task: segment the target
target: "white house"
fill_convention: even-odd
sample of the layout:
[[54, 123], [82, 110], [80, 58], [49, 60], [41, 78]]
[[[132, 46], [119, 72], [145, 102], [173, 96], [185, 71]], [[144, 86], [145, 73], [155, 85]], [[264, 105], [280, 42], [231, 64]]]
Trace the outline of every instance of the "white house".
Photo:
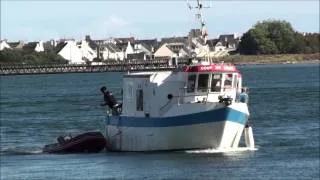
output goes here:
[[145, 45], [141, 43], [138, 43], [134, 45], [134, 51], [135, 53], [139, 53], [144, 52], [146, 54], [150, 55], [153, 53], [146, 47], [145, 46]]
[[155, 49], [158, 45], [158, 40], [156, 39], [147, 39], [143, 40], [136, 40], [134, 45], [134, 49], [135, 53], [141, 53], [143, 52], [146, 56], [145, 60], [150, 60], [154, 58], [154, 55]]
[[115, 44], [111, 43], [108, 43], [104, 45], [103, 46], [101, 49], [100, 53], [101, 53], [104, 60], [118, 60], [123, 61], [125, 57], [125, 53], [120, 50]]
[[44, 50], [44, 46], [43, 41], [34, 41], [36, 42], [32, 42], [24, 43], [22, 47], [22, 44], [20, 44], [16, 46], [14, 46], [14, 49], [23, 49], [23, 51], [28, 52], [43, 52]]
[[82, 57], [82, 53], [80, 49], [78, 47], [75, 41], [70, 41], [72, 40], [64, 42], [58, 44], [57, 47], [59, 47], [58, 52], [58, 54], [62, 56], [64, 59], [69, 60], [69, 63], [74, 64], [81, 64], [85, 63], [85, 62]]
[[17, 42], [7, 42], [12, 49], [21, 49], [19, 50], [23, 49], [23, 47], [27, 44], [23, 41], [19, 41]]
[[44, 50], [44, 45], [43, 41], [39, 41], [38, 43], [37, 41], [35, 48], [33, 49], [37, 52], [43, 52]]
[[134, 50], [132, 46], [131, 45], [130, 41], [129, 40], [125, 51], [125, 58], [127, 58], [127, 55], [130, 54], [134, 54]]
[[175, 43], [165, 43], [154, 53], [154, 57], [158, 58], [161, 57], [184, 57], [188, 55], [189, 53], [189, 51], [184, 43], [180, 43], [179, 42]]
[[11, 49], [10, 45], [8, 44], [6, 40], [1, 40], [0, 43], [0, 51], [1, 51], [7, 48], [7, 49]]
[[226, 51], [226, 47], [222, 44], [223, 43], [219, 41], [219, 43], [218, 41], [214, 47], [214, 51], [216, 52], [221, 51]]
[[228, 51], [232, 51], [237, 49], [241, 37], [237, 36], [237, 34], [226, 34], [224, 35], [220, 35], [219, 37], [219, 41], [223, 44], [221, 45], [225, 46]]
[[167, 43], [164, 43], [159, 49], [158, 48], [154, 54], [155, 59], [156, 58], [163, 57], [172, 57], [174, 56], [174, 52], [170, 49], [167, 47]]
[[203, 56], [216, 57], [220, 57], [224, 56], [229, 55], [228, 51], [226, 47], [223, 43], [223, 42], [220, 41], [220, 39], [212, 39], [207, 41], [209, 48], [210, 52], [208, 53], [204, 53], [200, 54]]
[[86, 40], [82, 40], [78, 46], [82, 54], [82, 58], [88, 60], [88, 61], [92, 61], [93, 59], [97, 57], [97, 53], [90, 47], [88, 42]]

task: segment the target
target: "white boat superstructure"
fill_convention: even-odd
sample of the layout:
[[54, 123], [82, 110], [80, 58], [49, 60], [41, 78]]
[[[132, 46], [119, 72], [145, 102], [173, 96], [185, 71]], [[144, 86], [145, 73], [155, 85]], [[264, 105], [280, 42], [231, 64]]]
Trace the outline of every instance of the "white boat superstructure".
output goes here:
[[127, 151], [140, 151], [165, 150], [215, 148], [227, 148], [238, 147], [239, 141], [249, 116], [248, 108], [246, 102], [240, 102], [240, 96], [242, 85], [242, 78], [236, 67], [230, 64], [214, 64], [204, 65], [199, 64], [188, 66], [182, 71], [149, 72], [135, 73], [130, 73], [124, 76], [123, 81], [123, 92], [122, 113], [110, 111], [106, 121], [106, 135], [109, 143], [108, 150]]

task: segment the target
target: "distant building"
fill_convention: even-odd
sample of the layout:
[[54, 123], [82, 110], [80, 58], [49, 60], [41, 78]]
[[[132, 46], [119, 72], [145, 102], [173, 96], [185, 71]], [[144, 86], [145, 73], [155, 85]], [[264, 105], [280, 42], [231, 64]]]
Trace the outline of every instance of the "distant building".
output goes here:
[[226, 48], [223, 44], [219, 39], [209, 39], [211, 40], [207, 40], [208, 46], [209, 44], [210, 51], [215, 51], [213, 52], [221, 51], [225, 51], [226, 49]]
[[147, 60], [147, 56], [146, 56], [145, 52], [141, 52], [137, 53], [127, 54], [127, 60], [129, 61], [131, 61], [134, 60], [132, 61], [137, 60]]
[[164, 43], [159, 49], [158, 48], [154, 54], [154, 57], [157, 58], [173, 57], [174, 56], [174, 52], [169, 48], [168, 49], [167, 43]]
[[227, 49], [219, 39], [210, 39], [206, 41], [208, 42], [207, 43], [209, 47], [209, 49], [210, 51], [208, 56], [211, 57], [220, 57], [224, 56], [229, 55], [228, 51]]
[[89, 45], [94, 51], [97, 55], [97, 57], [96, 58], [100, 60], [119, 60], [121, 61], [125, 59], [125, 52], [127, 45], [128, 42], [126, 40], [126, 44], [124, 41], [128, 38], [111, 38], [99, 40], [92, 40], [87, 34], [86, 39], [86, 41], [89, 42]]
[[135, 38], [133, 37], [128, 37], [124, 38], [114, 38], [115, 43], [120, 45], [121, 44], [127, 44], [129, 42], [132, 44], [136, 43], [135, 42]]
[[155, 58], [166, 57], [183, 57], [187, 56], [191, 53], [189, 49], [190, 49], [188, 37], [174, 37], [170, 38], [162, 38], [160, 42], [162, 45], [155, 51], [154, 56]]
[[134, 47], [134, 49], [135, 53], [139, 53], [143, 52], [145, 55], [144, 60], [150, 60], [154, 59], [154, 55], [155, 51], [157, 48], [159, 43], [158, 43], [157, 39], [148, 39], [146, 40], [136, 40]]
[[109, 43], [102, 45], [100, 48], [100, 57], [104, 60], [116, 60], [116, 61], [118, 60], [123, 61], [125, 57], [124, 56], [124, 52], [115, 45], [116, 44], [110, 43]]
[[9, 46], [13, 49], [20, 50], [22, 50], [23, 47], [26, 43], [23, 41], [19, 41], [17, 42], [8, 42]]
[[47, 41], [43, 43], [44, 51], [49, 52], [53, 52], [58, 43], [58, 42], [52, 39], [49, 41]]
[[97, 55], [96, 51], [95, 51], [89, 46], [89, 42], [85, 41], [87, 40], [83, 40], [78, 44], [78, 48], [80, 49], [82, 56], [83, 59], [88, 61], [92, 61], [93, 59], [97, 57]]
[[38, 41], [40, 42], [31, 42], [24, 44], [25, 45], [21, 48], [26, 52], [34, 52], [32, 51], [39, 52], [43, 52], [44, 50], [44, 48], [43, 41]]
[[219, 41], [223, 44], [222, 45], [226, 47], [226, 49], [233, 50], [237, 49], [238, 46], [240, 41], [240, 37], [236, 37], [238, 36], [235, 34], [228, 34], [224, 35], [220, 35], [219, 37]]
[[38, 41], [34, 50], [37, 52], [43, 52], [44, 50], [43, 41], [39, 41], [39, 43]]
[[56, 50], [57, 54], [61, 55], [64, 59], [68, 60], [70, 64], [81, 64], [85, 63], [85, 60], [83, 60], [82, 53], [80, 49], [78, 47], [75, 41], [69, 40], [70, 41], [61, 42], [56, 46]]
[[7, 43], [7, 40], [1, 40], [0, 43], [0, 51], [4, 50], [5, 49], [11, 49], [10, 45]]
[[127, 43], [127, 45], [125, 51], [125, 58], [127, 59], [128, 54], [134, 54], [134, 50], [129, 40]]

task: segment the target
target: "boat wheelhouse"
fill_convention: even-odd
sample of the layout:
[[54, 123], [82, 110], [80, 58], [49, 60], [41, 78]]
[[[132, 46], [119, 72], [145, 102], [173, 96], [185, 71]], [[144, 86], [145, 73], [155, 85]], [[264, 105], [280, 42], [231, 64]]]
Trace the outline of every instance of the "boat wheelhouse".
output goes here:
[[198, 65], [194, 66], [187, 66], [185, 70], [187, 74], [188, 79], [187, 80], [186, 93], [189, 97], [187, 101], [197, 101], [197, 102], [201, 101], [205, 101], [216, 102], [221, 101], [221, 97], [227, 97], [231, 100], [236, 100], [236, 95], [240, 93], [242, 84], [242, 80], [241, 75], [238, 71], [234, 65], [221, 63], [221, 64]]

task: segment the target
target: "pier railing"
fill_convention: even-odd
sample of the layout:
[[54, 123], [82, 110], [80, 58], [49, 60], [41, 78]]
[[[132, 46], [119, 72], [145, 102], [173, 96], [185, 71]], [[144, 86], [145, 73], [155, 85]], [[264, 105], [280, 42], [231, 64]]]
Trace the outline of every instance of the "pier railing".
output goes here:
[[0, 75], [15, 75], [38, 74], [46, 74], [69, 73], [80, 73], [101, 72], [111, 72], [134, 71], [143, 71], [164, 70], [168, 70], [175, 69], [181, 67], [185, 65], [187, 61], [185, 60], [179, 60], [179, 63], [176, 65], [169, 65], [168, 60], [154, 60], [150, 61], [144, 61], [122, 62], [110, 62], [97, 65], [79, 64], [20, 64], [0, 64]]

